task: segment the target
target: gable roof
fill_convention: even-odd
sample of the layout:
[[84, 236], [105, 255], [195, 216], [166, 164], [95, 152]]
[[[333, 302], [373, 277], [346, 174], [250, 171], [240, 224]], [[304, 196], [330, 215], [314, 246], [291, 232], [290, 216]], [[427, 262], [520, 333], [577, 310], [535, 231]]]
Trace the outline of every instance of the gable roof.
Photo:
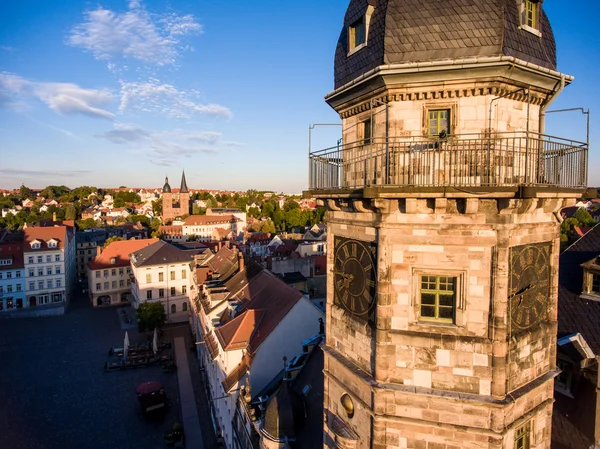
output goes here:
[[198, 226], [218, 224], [227, 224], [233, 221], [238, 222], [242, 220], [232, 215], [191, 215], [184, 220], [183, 226]]
[[[111, 243], [104, 249], [100, 255], [96, 256], [93, 260], [89, 262], [88, 267], [92, 270], [129, 266], [130, 262], [129, 256], [130, 254], [154, 243], [160, 239], [154, 238], [150, 239], [136, 239], [121, 241], [115, 241]], [[115, 263], [110, 262], [114, 259]]]
[[23, 241], [18, 241], [16, 242], [4, 243], [0, 244], [0, 260], [6, 260], [10, 259], [11, 263], [7, 265], [0, 266], [0, 270], [15, 269], [24, 267], [23, 248]]
[[268, 336], [279, 324], [291, 309], [303, 298], [303, 294], [299, 291], [289, 286], [266, 270], [263, 270], [257, 275], [241, 290], [232, 296], [230, 300], [235, 298], [241, 302], [240, 312], [252, 309], [264, 309], [265, 311], [261, 321], [249, 342], [249, 351], [255, 352]]
[[[25, 229], [23, 250], [27, 252], [54, 251], [58, 249], [64, 249], [65, 243], [68, 237], [68, 226], [48, 226], [46, 227], [28, 227]], [[47, 244], [51, 239], [55, 239], [57, 242], [56, 248], [49, 248]], [[40, 242], [40, 249], [32, 249], [30, 244], [36, 240]]]
[[246, 348], [255, 330], [259, 325], [265, 313], [265, 309], [251, 309], [245, 311], [220, 327], [215, 329], [215, 333], [225, 351]]
[[192, 261], [195, 255], [201, 252], [201, 250], [183, 250], [161, 240], [157, 240], [156, 242], [139, 250], [132, 253], [131, 256], [131, 260], [136, 267], [145, 266], [159, 265], [167, 263], [184, 263]]

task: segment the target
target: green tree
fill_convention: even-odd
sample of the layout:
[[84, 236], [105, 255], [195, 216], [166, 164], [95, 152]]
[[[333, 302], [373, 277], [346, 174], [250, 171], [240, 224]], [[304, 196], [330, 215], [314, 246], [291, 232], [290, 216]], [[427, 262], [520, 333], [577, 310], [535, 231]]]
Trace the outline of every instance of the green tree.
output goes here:
[[264, 217], [268, 217], [272, 219], [274, 218], [275, 209], [275, 205], [273, 202], [269, 201], [262, 204], [262, 216]]
[[247, 216], [252, 217], [257, 219], [261, 217], [261, 212], [259, 208], [255, 207], [250, 207], [247, 212]]
[[265, 222], [264, 221], [260, 230], [261, 232], [266, 233], [274, 234], [276, 231], [275, 225], [271, 219], [267, 219]]
[[111, 236], [113, 237], [109, 237], [105, 242], [103, 246], [103, 250], [104, 249], [109, 246], [112, 242], [126, 240], [122, 237], [116, 236]]
[[134, 192], [118, 191], [113, 196], [113, 207], [124, 207], [126, 203], [141, 204], [141, 200], [140, 196]]
[[581, 226], [592, 226], [596, 224], [596, 222], [587, 210], [583, 208], [578, 208], [573, 217], [579, 222]]
[[166, 315], [164, 307], [161, 302], [156, 302], [152, 303], [144, 302], [139, 305], [136, 313], [138, 322], [138, 329], [140, 332], [151, 331], [155, 328], [159, 328], [166, 322]]
[[206, 208], [203, 208], [194, 204], [192, 207], [192, 211], [193, 215], [205, 215], [206, 213]]
[[162, 199], [158, 198], [160, 199], [153, 200], [151, 203], [153, 212], [155, 217], [162, 216], [163, 208], [163, 206]]
[[287, 224], [288, 228], [291, 228], [303, 226], [306, 224], [306, 220], [302, 213], [302, 211], [298, 208], [292, 208], [285, 213], [285, 220]]
[[19, 190], [19, 199], [22, 201], [26, 199], [33, 199], [36, 197], [35, 196], [32, 190], [27, 187], [23, 184], [22, 184]]
[[92, 218], [87, 218], [89, 219], [82, 220], [78, 220], [76, 224], [77, 224], [78, 229], [82, 231], [91, 228], [95, 227], [97, 225], [96, 221]]

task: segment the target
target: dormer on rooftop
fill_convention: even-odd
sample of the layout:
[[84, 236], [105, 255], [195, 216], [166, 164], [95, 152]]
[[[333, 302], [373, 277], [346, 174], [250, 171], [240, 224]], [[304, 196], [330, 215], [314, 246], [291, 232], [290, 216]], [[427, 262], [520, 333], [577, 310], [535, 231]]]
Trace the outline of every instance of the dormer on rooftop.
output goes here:
[[40, 241], [36, 239], [31, 242], [30, 241], [30, 245], [31, 249], [40, 249], [41, 247], [41, 241]]
[[582, 294], [581, 296], [591, 300], [600, 301], [600, 255], [580, 265], [583, 269], [583, 279]]
[[58, 240], [54, 239], [51, 239], [46, 242], [49, 249], [50, 248], [57, 248], [58, 244]]

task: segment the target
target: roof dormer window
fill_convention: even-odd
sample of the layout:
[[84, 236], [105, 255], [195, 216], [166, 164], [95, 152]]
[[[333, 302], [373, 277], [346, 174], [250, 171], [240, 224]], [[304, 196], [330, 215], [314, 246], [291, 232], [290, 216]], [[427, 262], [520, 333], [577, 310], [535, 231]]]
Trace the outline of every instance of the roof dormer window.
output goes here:
[[531, 33], [541, 37], [540, 24], [541, 6], [542, 0], [521, 0], [521, 6], [520, 8], [521, 18], [520, 22], [521, 24], [520, 28]]
[[32, 249], [40, 249], [41, 245], [39, 241], [35, 240], [33, 241], [32, 241], [30, 245]]
[[348, 28], [348, 41], [349, 45], [348, 50], [348, 55], [349, 55], [361, 49], [367, 45], [368, 36], [370, 20], [374, 9], [373, 5], [368, 5], [365, 15], [354, 21]]
[[53, 239], [52, 239], [47, 242], [48, 249], [49, 248], [56, 248], [57, 246], [57, 241]]

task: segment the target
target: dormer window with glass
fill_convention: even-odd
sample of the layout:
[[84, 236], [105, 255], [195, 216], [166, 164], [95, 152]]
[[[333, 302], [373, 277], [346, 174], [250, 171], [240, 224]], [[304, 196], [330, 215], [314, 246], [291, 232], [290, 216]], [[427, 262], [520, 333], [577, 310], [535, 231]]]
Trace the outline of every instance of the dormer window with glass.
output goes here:
[[40, 249], [41, 245], [40, 241], [34, 240], [30, 245], [32, 249]]
[[48, 249], [49, 248], [56, 248], [57, 246], [57, 241], [53, 239], [52, 239], [47, 242]]
[[540, 18], [541, 0], [521, 0], [521, 26], [520, 28], [541, 37], [540, 24]]
[[348, 54], [351, 54], [361, 49], [367, 45], [370, 20], [374, 9], [373, 5], [369, 5], [364, 16], [361, 17], [350, 24], [348, 28]]

